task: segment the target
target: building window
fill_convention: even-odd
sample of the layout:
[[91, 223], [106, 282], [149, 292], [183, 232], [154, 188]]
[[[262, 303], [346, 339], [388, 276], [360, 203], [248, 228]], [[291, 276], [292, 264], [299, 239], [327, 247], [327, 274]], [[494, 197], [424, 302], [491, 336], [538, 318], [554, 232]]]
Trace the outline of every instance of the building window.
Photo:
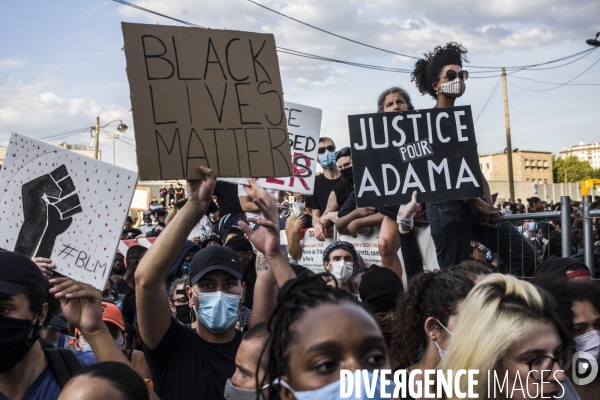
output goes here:
[[544, 179], [544, 183], [547, 184], [548, 183], [548, 179]]
[[488, 169], [490, 169], [489, 164], [490, 163], [486, 163], [486, 169], [490, 170]]
[[548, 163], [547, 160], [545, 160], [543, 161], [543, 165], [546, 169], [548, 167]]
[[525, 167], [528, 167], [529, 165], [529, 160], [527, 159], [525, 159]]

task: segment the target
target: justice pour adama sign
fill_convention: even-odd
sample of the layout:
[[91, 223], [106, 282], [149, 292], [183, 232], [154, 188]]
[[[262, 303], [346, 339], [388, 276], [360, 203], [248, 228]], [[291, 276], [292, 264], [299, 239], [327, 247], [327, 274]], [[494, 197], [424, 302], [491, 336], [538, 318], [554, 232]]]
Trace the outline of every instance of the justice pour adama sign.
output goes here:
[[418, 202], [457, 200], [483, 196], [482, 175], [480, 169], [473, 121], [470, 105], [450, 108], [428, 109], [394, 113], [385, 113], [354, 115], [348, 117], [357, 205], [360, 207], [405, 204], [409, 202], [413, 191], [418, 190]]
[[135, 130], [138, 166], [142, 180], [200, 179], [199, 166], [210, 167], [219, 177], [276, 177], [292, 175], [292, 160], [287, 131], [280, 74], [274, 36], [267, 34], [197, 28], [123, 23], [124, 46]]

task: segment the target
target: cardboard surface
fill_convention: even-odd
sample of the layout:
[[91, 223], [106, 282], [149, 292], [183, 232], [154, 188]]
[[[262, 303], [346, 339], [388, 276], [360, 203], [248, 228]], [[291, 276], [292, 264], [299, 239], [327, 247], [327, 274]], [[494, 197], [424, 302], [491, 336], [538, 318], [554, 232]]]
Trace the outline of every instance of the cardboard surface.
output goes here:
[[137, 182], [137, 173], [17, 134], [12, 134], [9, 142], [3, 167], [0, 173], [0, 225], [0, 247], [27, 255], [51, 258], [56, 265], [56, 272], [82, 282], [88, 283], [99, 289], [103, 289], [111, 270], [114, 257]]
[[141, 180], [200, 179], [199, 166], [211, 167], [219, 177], [267, 177], [288, 176], [292, 174], [291, 154], [286, 127], [280, 73], [273, 35], [225, 30], [123, 23], [124, 45], [135, 130], [138, 166]]
[[470, 105], [450, 108], [431, 109], [394, 113], [382, 113], [348, 116], [349, 124], [356, 198], [358, 207], [404, 204], [409, 203], [413, 191], [418, 190], [418, 202], [458, 200], [483, 196], [482, 179], [479, 162], [474, 128]]
[[[314, 190], [317, 161], [317, 155], [322, 115], [322, 110], [300, 104], [285, 102], [285, 110], [288, 130], [289, 142], [293, 156], [293, 176], [270, 178], [256, 178], [258, 185], [264, 188], [288, 191], [295, 193], [312, 194]], [[223, 178], [222, 180], [240, 184], [247, 184], [247, 179]]]

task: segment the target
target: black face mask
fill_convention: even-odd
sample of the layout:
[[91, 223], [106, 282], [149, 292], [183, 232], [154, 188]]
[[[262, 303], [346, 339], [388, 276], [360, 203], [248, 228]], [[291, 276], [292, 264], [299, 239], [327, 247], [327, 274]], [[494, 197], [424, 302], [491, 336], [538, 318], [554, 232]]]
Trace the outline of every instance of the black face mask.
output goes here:
[[352, 185], [354, 185], [353, 178], [353, 171], [352, 167], [348, 167], [341, 170], [340, 171], [342, 178], [347, 182]]
[[177, 305], [175, 306], [177, 318], [180, 322], [184, 324], [188, 324], [191, 323], [190, 312], [191, 308], [187, 305]]
[[[0, 316], [0, 374], [12, 369], [25, 358], [32, 346], [38, 340], [39, 326], [39, 319], [34, 326], [30, 320], [17, 319], [3, 316]], [[33, 332], [31, 338], [28, 336]]]

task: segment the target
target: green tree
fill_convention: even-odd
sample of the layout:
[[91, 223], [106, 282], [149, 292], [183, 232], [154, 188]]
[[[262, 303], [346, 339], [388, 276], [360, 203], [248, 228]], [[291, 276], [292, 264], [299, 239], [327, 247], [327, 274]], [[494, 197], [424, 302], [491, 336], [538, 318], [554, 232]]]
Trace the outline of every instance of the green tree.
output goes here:
[[600, 179], [600, 168], [598, 168], [594, 170], [593, 174], [593, 178], [596, 179]]
[[581, 161], [575, 156], [571, 156], [567, 158], [556, 158], [553, 154], [553, 177], [555, 183], [565, 183], [565, 170], [566, 172], [567, 182], [575, 182], [592, 178], [595, 172], [589, 163], [585, 161]]

